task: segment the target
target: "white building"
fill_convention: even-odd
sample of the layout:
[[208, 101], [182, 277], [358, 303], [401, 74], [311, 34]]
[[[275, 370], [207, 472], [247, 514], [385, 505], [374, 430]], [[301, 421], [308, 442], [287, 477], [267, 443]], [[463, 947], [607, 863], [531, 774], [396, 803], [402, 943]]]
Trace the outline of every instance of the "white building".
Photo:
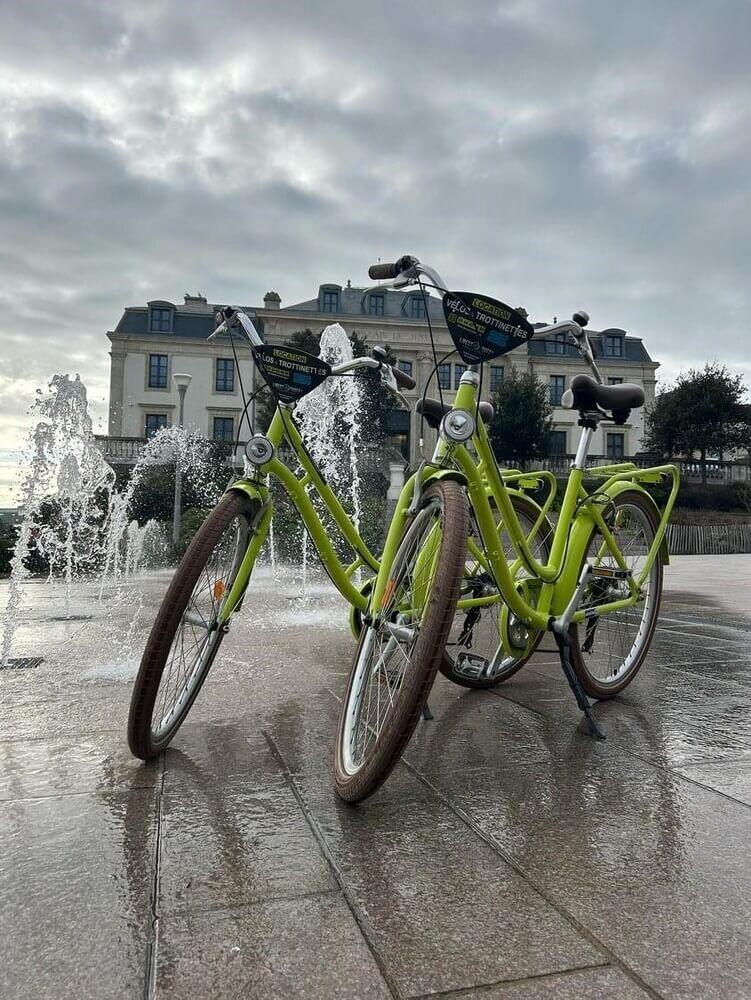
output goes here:
[[[159, 300], [127, 308], [114, 331], [107, 333], [111, 343], [109, 438], [104, 445], [110, 459], [132, 460], [147, 436], [159, 427], [177, 421], [178, 396], [171, 377], [174, 372], [186, 372], [193, 376], [186, 398], [185, 424], [212, 438], [234, 440], [242, 408], [240, 377], [247, 391], [254, 381], [253, 365], [247, 347], [238, 343], [239, 372], [227, 339], [208, 342], [216, 309], [203, 296], [186, 296], [182, 305]], [[317, 334], [331, 322], [340, 322], [348, 332], [360, 334], [370, 345], [389, 344], [402, 366], [417, 379], [417, 388], [406, 395], [414, 402], [423, 392], [427, 379], [433, 376], [428, 395], [438, 396], [428, 325], [421, 296], [415, 291], [370, 290], [324, 283], [315, 298], [282, 308], [279, 296], [272, 291], [265, 296], [263, 307], [247, 307], [265, 340], [272, 343], [286, 342], [297, 331], [308, 329]], [[551, 454], [566, 455], [574, 451], [578, 434], [576, 413], [555, 405], [575, 374], [586, 369], [574, 347], [562, 341], [533, 341], [486, 366], [483, 396], [487, 399], [511, 366], [530, 370], [549, 387], [554, 410]], [[651, 359], [640, 338], [630, 336], [619, 328], [591, 332], [601, 370], [607, 381], [631, 381], [644, 386], [647, 405], [654, 399], [657, 363]], [[617, 459], [640, 451], [645, 411], [637, 410], [623, 427], [603, 424], [595, 435], [591, 454]], [[394, 442], [414, 464], [418, 456], [419, 415], [395, 408], [389, 419]], [[429, 298], [430, 320], [439, 359], [453, 350], [439, 299]], [[464, 367], [454, 354], [437, 369], [445, 400], [451, 400]]]
[[234, 441], [243, 406], [240, 381], [248, 388], [253, 384], [254, 365], [247, 350], [238, 349], [239, 369], [227, 340], [209, 342], [215, 310], [202, 296], [185, 296], [185, 303], [178, 305], [164, 301], [152, 301], [141, 307], [128, 307], [114, 331], [108, 333], [111, 345], [108, 458], [127, 460], [136, 456], [143, 441], [162, 426], [170, 426], [178, 420], [178, 394], [172, 377], [174, 373], [186, 373], [192, 376], [185, 402], [185, 426], [211, 438], [228, 441]]

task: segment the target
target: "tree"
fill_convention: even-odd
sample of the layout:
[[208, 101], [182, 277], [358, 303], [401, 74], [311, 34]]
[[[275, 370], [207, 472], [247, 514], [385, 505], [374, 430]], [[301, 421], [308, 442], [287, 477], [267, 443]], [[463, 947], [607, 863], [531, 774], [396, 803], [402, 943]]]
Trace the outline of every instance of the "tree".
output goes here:
[[510, 368], [493, 397], [495, 415], [490, 427], [490, 438], [496, 455], [503, 459], [511, 458], [523, 462], [533, 458], [544, 456], [547, 452], [552, 419], [552, 410], [547, 386], [532, 373]]
[[286, 346], [304, 351], [317, 357], [320, 349], [320, 334], [315, 334], [308, 328], [294, 332], [286, 343]]
[[751, 442], [751, 422], [748, 405], [743, 402], [747, 391], [741, 374], [735, 375], [723, 365], [714, 362], [706, 364], [702, 369], [692, 369], [678, 375], [675, 385], [667, 388], [659, 394], [654, 404], [647, 412], [645, 442], [647, 449], [669, 458], [681, 455], [690, 456], [699, 453], [702, 470], [702, 481], [706, 482], [707, 475], [706, 462], [708, 454], [724, 455], [728, 451], [741, 447], [748, 447]]

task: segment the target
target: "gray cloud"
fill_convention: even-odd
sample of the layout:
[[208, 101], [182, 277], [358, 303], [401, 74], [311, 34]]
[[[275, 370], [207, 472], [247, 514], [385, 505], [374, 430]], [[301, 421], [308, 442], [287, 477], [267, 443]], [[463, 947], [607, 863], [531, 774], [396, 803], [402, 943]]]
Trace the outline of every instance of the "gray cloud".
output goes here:
[[199, 289], [215, 300], [256, 302], [272, 287], [288, 301], [307, 297], [322, 280], [363, 280], [370, 260], [410, 251], [435, 264], [453, 283], [526, 304], [536, 319], [587, 307], [596, 326], [617, 325], [643, 336], [667, 374], [715, 356], [749, 373], [748, 339], [751, 184], [751, 81], [746, 50], [751, 24], [747, 2], [579, 2], [433, 3], [422, 20], [404, 4], [249, 2], [0, 3], [0, 385], [1, 449], [17, 445], [34, 387], [55, 370], [80, 370], [102, 415], [108, 368], [106, 332], [125, 305]]

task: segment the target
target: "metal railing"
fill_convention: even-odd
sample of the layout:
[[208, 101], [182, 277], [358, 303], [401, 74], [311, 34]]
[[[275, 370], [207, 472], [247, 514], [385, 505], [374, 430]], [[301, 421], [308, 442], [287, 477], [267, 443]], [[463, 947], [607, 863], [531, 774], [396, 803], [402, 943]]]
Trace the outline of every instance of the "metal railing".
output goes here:
[[[112, 465], [123, 464], [136, 464], [143, 454], [147, 443], [147, 438], [139, 437], [95, 435], [95, 441], [104, 458]], [[232, 462], [232, 449], [234, 442], [214, 441], [214, 444], [226, 446], [226, 461], [240, 468], [243, 463], [243, 451], [246, 441], [239, 441], [234, 456], [234, 462]]]
[[[751, 464], [744, 462], [722, 462], [714, 460], [706, 460], [706, 479], [708, 484], [739, 482], [751, 482]], [[574, 455], [567, 454], [536, 458], [521, 462], [516, 458], [499, 459], [499, 464], [508, 467], [520, 468], [524, 471], [547, 470], [559, 475], [566, 475], [570, 470]], [[647, 468], [660, 463], [664, 460], [651, 456], [626, 456], [618, 458], [590, 455], [587, 461], [589, 467], [607, 465], [617, 462], [631, 462], [638, 468]], [[698, 460], [672, 459], [671, 463], [678, 466], [682, 480], [702, 482], [702, 463]]]
[[716, 555], [742, 553], [751, 553], [751, 524], [739, 522], [720, 524], [668, 524], [666, 534], [669, 552], [673, 555], [709, 554]]
[[123, 463], [127, 464], [134, 463], [141, 457], [146, 444], [146, 438], [136, 437], [115, 437], [103, 435], [95, 435], [95, 441], [104, 458], [112, 464]]

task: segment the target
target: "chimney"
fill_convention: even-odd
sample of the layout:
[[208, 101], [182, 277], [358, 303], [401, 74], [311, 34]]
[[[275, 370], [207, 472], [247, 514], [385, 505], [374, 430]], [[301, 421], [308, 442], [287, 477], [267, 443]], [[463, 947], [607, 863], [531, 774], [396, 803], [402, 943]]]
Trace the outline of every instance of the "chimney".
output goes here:
[[263, 299], [265, 308], [270, 310], [273, 309], [279, 309], [281, 304], [281, 297], [276, 291], [268, 291]]
[[200, 291], [196, 296], [186, 292], [184, 295], [184, 304], [194, 304], [196, 303], [204, 305], [208, 303], [206, 298]]

